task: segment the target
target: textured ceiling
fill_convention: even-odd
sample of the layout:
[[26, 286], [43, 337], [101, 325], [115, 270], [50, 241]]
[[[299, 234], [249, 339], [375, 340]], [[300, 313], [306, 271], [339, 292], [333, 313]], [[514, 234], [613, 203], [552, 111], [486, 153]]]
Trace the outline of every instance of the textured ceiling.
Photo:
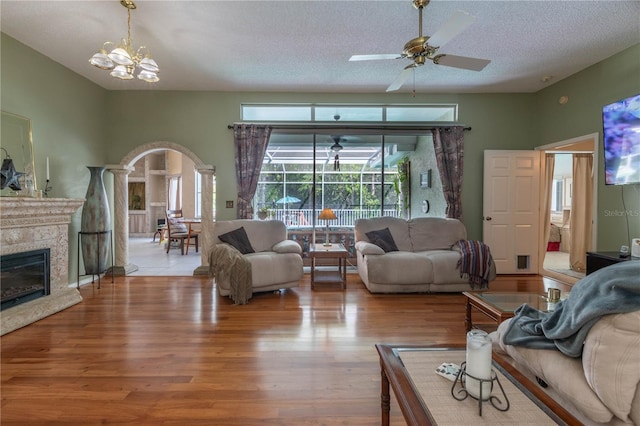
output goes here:
[[[405, 43], [418, 35], [418, 13], [409, 0], [378, 1], [136, 1], [138, 8], [131, 13], [131, 29], [134, 46], [147, 45], [161, 68], [160, 82], [151, 84], [140, 81], [121, 81], [110, 77], [109, 73], [89, 65], [88, 60], [106, 40], [115, 42], [126, 35], [127, 12], [118, 1], [0, 1], [1, 31], [105, 88], [115, 90], [146, 90], [282, 91], [301, 92], [383, 92], [410, 61], [403, 59], [380, 61], [348, 62], [352, 54], [400, 54]], [[433, 0], [424, 10], [424, 34], [431, 35], [460, 9], [477, 17], [472, 25], [440, 49], [441, 53], [489, 59], [490, 63], [481, 73], [430, 64], [418, 68], [400, 92], [410, 92], [413, 88], [422, 93], [534, 92], [640, 42], [640, 1], [447, 1]], [[544, 76], [553, 76], [547, 84], [541, 81]]]

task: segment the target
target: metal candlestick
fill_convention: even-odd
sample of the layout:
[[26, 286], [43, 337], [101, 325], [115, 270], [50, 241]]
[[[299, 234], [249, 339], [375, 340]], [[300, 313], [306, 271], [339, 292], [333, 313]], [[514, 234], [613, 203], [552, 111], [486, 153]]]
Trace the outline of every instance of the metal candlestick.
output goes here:
[[45, 187], [43, 191], [45, 197], [48, 197], [48, 194], [53, 188], [49, 185], [50, 181], [49, 179], [46, 179]]
[[[454, 398], [459, 401], [465, 400], [468, 396], [478, 400], [479, 414], [482, 417], [482, 406], [484, 402], [482, 392], [484, 382], [491, 382], [490, 393], [493, 389], [495, 381], [496, 382], [504, 399], [504, 403], [499, 396], [491, 395], [486, 400], [495, 408], [500, 411], [504, 412], [508, 410], [510, 406], [510, 404], [502, 385], [499, 380], [497, 375], [492, 368], [490, 379], [480, 379], [466, 373], [466, 362], [462, 362], [460, 369], [451, 389], [451, 393]], [[477, 398], [469, 393], [465, 387], [466, 377], [479, 381], [479, 396]], [[458, 390], [455, 388], [459, 384]]]

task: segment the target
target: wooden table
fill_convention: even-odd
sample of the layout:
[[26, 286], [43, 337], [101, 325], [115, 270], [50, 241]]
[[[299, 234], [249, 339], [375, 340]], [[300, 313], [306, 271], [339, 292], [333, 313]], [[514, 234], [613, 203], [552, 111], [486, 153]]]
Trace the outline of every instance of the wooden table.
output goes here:
[[[346, 289], [346, 268], [348, 252], [342, 244], [333, 244], [326, 246], [323, 244], [311, 244], [309, 250], [309, 255], [311, 259], [311, 286], [314, 290], [315, 284], [334, 283], [340, 283], [342, 290]], [[316, 264], [316, 260], [320, 258], [334, 258], [338, 260], [337, 270], [335, 267], [328, 267], [334, 269], [328, 270], [318, 270]]]
[[524, 303], [544, 312], [550, 310], [553, 306], [547, 303], [547, 299], [543, 296], [537, 293], [527, 292], [462, 292], [466, 299], [466, 304], [465, 327], [467, 332], [471, 330], [473, 326], [471, 317], [472, 307], [478, 310], [498, 324], [514, 316], [514, 311]]
[[[464, 346], [452, 345], [447, 347], [435, 346], [392, 345], [376, 344], [375, 346], [380, 358], [381, 374], [381, 425], [386, 426], [390, 425], [390, 408], [391, 398], [390, 389], [392, 389], [407, 425], [423, 426], [436, 425], [441, 406], [430, 406], [430, 401], [421, 397], [421, 390], [425, 387], [424, 378], [437, 377], [433, 380], [443, 379], [444, 384], [439, 383], [445, 390], [450, 389], [452, 384], [424, 368], [420, 369], [422, 377], [412, 377], [411, 368], [407, 368], [402, 358], [403, 353], [420, 351], [427, 356], [431, 353], [445, 355], [448, 361], [464, 360]], [[521, 404], [533, 404], [541, 410], [540, 419], [547, 423], [574, 425], [583, 424], [544, 392], [541, 388], [515, 369], [508, 358], [493, 352], [493, 368], [503, 376], [501, 382], [507, 391], [511, 406], [505, 415], [511, 417], [519, 415]], [[487, 406], [483, 412], [483, 417], [478, 416], [473, 412], [473, 425], [490, 424], [490, 417], [498, 413], [491, 407]], [[451, 405], [461, 412], [469, 409], [470, 403], [475, 410], [476, 402], [454, 401], [451, 396]], [[436, 368], [430, 365], [428, 370]]]

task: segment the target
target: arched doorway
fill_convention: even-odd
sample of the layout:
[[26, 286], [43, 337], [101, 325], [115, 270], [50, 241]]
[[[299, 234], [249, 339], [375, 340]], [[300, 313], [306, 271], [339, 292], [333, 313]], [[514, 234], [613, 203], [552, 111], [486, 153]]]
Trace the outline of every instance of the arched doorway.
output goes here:
[[[201, 206], [213, 206], [213, 176], [215, 172], [215, 166], [204, 164], [197, 155], [187, 148], [177, 143], [165, 141], [157, 141], [138, 146], [123, 157], [118, 165], [107, 166], [108, 170], [114, 174], [114, 211], [115, 259], [114, 274], [119, 275], [127, 275], [138, 270], [137, 266], [130, 263], [129, 258], [129, 216], [129, 195], [128, 176], [134, 169], [133, 165], [141, 158], [148, 154], [160, 151], [175, 151], [189, 158], [194, 164], [194, 169], [202, 175]], [[206, 275], [208, 271], [208, 247], [213, 225], [213, 212], [211, 208], [203, 208], [201, 212], [202, 223], [201, 244], [202, 248], [200, 266], [194, 270], [193, 275]]]

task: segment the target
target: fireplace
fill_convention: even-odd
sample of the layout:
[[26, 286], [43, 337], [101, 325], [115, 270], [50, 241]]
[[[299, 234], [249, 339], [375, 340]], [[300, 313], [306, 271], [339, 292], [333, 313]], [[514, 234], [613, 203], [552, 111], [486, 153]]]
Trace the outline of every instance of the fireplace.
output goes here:
[[[82, 297], [75, 285], [71, 286], [69, 279], [70, 271], [69, 262], [69, 248], [68, 239], [72, 215], [81, 207], [84, 200], [74, 199], [22, 197], [3, 197], [0, 201], [0, 244], [1, 270], [0, 292], [2, 296], [2, 308], [0, 312], [0, 336], [8, 333], [52, 315], [82, 301]], [[25, 282], [17, 286], [15, 281], [21, 281], [25, 277]], [[19, 303], [9, 300], [17, 298]]]
[[4, 255], [0, 256], [0, 310], [4, 310], [9, 308], [50, 294], [50, 248], [29, 251]]

